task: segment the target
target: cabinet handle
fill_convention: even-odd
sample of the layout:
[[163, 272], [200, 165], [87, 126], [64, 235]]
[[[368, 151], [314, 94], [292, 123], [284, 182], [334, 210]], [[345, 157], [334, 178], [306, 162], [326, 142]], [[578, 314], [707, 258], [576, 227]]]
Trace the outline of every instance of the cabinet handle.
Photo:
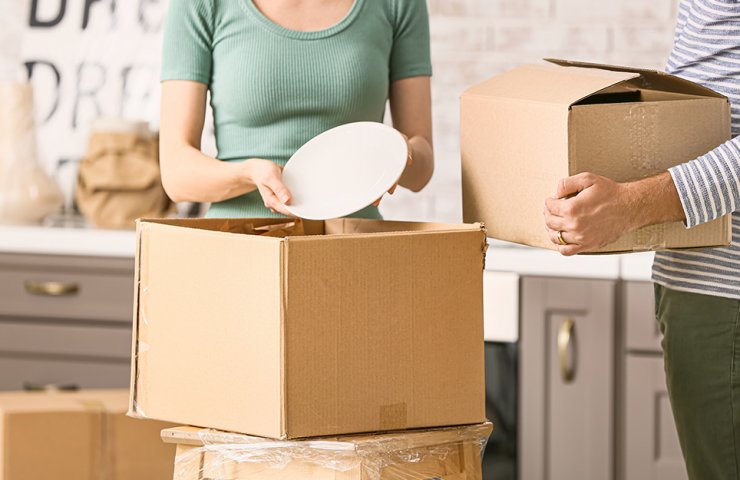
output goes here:
[[31, 294], [37, 295], [57, 297], [66, 296], [70, 296], [78, 294], [80, 290], [80, 284], [68, 282], [48, 282], [26, 281], [24, 285], [27, 292]]
[[575, 322], [571, 319], [567, 319], [562, 322], [559, 328], [557, 340], [561, 375], [562, 380], [566, 383], [571, 383], [575, 376], [575, 368], [573, 364], [568, 361], [568, 355], [571, 345], [571, 341], [574, 334]]
[[75, 384], [38, 384], [30, 382], [24, 382], [23, 386], [23, 390], [28, 392], [47, 391], [60, 391], [64, 392], [69, 391], [77, 391], [81, 388]]

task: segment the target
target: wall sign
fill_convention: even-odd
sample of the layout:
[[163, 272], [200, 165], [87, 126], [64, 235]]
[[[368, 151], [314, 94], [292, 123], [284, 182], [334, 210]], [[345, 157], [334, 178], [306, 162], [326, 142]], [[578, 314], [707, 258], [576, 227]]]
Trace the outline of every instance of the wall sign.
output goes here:
[[34, 85], [39, 149], [42, 163], [55, 175], [65, 191], [70, 192], [74, 184], [75, 164], [86, 152], [90, 123], [100, 116], [113, 116], [146, 121], [158, 126], [159, 94], [159, 72], [161, 35], [168, 0], [5, 0], [9, 2], [22, 2], [25, 8], [14, 8], [23, 26], [21, 50], [22, 71]]

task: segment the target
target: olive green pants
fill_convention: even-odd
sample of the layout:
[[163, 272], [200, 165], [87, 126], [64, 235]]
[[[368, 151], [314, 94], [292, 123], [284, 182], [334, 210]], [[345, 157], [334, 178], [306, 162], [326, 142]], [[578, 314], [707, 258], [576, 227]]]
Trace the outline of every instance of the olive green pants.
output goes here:
[[668, 390], [681, 446], [690, 480], [740, 480], [740, 300], [677, 291], [656, 285], [656, 315], [663, 337], [663, 347]]

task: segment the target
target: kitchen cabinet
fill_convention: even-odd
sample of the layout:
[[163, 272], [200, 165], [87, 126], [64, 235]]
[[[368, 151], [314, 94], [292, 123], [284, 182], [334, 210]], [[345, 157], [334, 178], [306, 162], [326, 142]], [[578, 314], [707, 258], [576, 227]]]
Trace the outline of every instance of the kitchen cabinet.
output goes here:
[[650, 282], [642, 282], [632, 281], [622, 283], [622, 311], [624, 316], [625, 346], [628, 353], [641, 353], [662, 355], [662, 350], [660, 344], [662, 336], [655, 317], [654, 292], [654, 285]]
[[14, 390], [54, 386], [62, 388], [110, 388], [127, 387], [130, 379], [131, 315], [133, 292], [133, 259], [73, 256], [20, 254], [0, 254], [0, 390]]
[[613, 478], [614, 460], [614, 426], [615, 300], [616, 282], [611, 280], [590, 280], [528, 277], [522, 279], [520, 341], [521, 354], [520, 375], [521, 395], [520, 420], [519, 478], [530, 480], [608, 480]]
[[626, 386], [625, 390], [626, 400], [624, 413], [625, 427], [625, 479], [634, 480], [688, 480], [675, 427], [665, 382], [663, 360], [661, 356], [628, 355], [626, 359]]
[[523, 277], [521, 281], [520, 348], [519, 479], [575, 480], [681, 480], [687, 477], [665, 383], [659, 328], [655, 319], [653, 283], [643, 281], [595, 280]]
[[625, 347], [621, 358], [624, 362], [623, 376], [624, 380], [623, 436], [624, 480], [683, 480], [688, 478], [685, 468], [666, 387], [663, 360], [660, 344], [661, 335], [655, 317], [653, 284], [649, 282], [623, 282], [622, 309], [624, 313]]

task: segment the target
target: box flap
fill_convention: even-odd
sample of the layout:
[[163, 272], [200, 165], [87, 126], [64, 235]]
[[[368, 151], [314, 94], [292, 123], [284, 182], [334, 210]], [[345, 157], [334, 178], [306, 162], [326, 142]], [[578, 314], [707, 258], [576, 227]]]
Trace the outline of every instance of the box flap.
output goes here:
[[496, 76], [467, 90], [463, 95], [486, 96], [497, 98], [561, 105], [566, 108], [584, 98], [621, 82], [639, 77], [639, 73], [631, 72], [600, 70], [592, 68], [564, 68], [557, 65], [525, 65]]
[[726, 98], [725, 96], [703, 86], [680, 77], [658, 70], [618, 66], [558, 59], [546, 58], [545, 60], [551, 63], [564, 67], [568, 67], [582, 69], [589, 69], [602, 71], [623, 72], [628, 72], [637, 74], [641, 77], [638, 85], [643, 88], [680, 93], [690, 94], [716, 98]]

